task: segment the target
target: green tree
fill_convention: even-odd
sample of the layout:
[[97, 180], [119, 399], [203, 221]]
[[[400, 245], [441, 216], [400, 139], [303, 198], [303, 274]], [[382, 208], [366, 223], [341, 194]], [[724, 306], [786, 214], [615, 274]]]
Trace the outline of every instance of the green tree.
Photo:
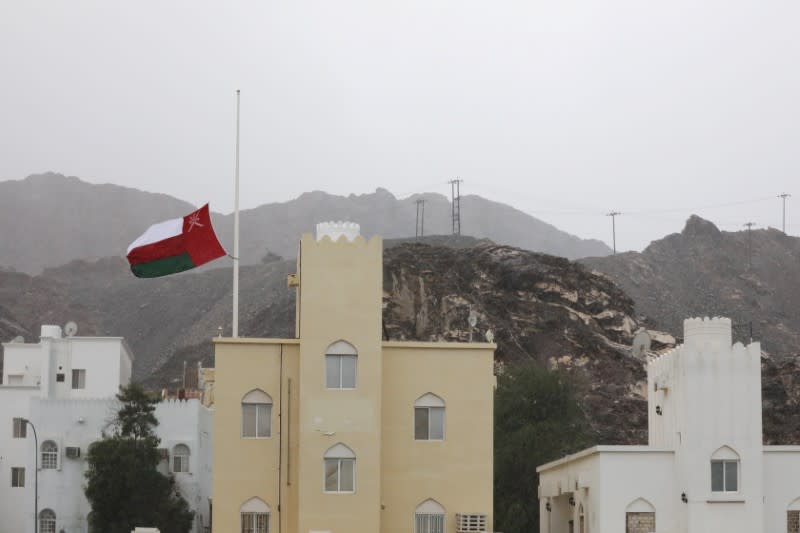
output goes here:
[[535, 467], [585, 447], [590, 443], [588, 426], [568, 380], [562, 373], [549, 371], [534, 363], [527, 363], [519, 366], [508, 366], [498, 379], [495, 401], [495, 489], [495, 529], [507, 533], [528, 533], [539, 531], [538, 476]]
[[117, 397], [121, 405], [114, 419], [114, 432], [89, 446], [85, 493], [92, 509], [90, 517], [90, 531], [108, 533], [129, 533], [137, 526], [158, 527], [162, 533], [187, 533], [191, 528], [193, 516], [185, 499], [179, 494], [173, 477], [164, 475], [156, 469], [160, 460], [157, 448], [160, 441], [155, 435], [154, 430], [158, 423], [154, 413], [158, 400], [148, 395], [141, 386], [134, 384], [121, 389]]

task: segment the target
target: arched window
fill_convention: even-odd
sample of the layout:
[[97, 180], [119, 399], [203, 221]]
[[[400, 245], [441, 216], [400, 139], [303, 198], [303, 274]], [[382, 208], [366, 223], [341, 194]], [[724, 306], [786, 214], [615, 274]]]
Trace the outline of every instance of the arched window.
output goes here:
[[445, 510], [439, 503], [432, 499], [428, 499], [422, 503], [416, 508], [414, 518], [414, 533], [445, 533], [445, 520], [446, 514]]
[[178, 444], [173, 449], [173, 472], [179, 473], [184, 472], [189, 472], [189, 467], [190, 451], [189, 447], [183, 444]]
[[257, 497], [253, 497], [242, 505], [240, 508], [241, 533], [269, 533], [270, 529], [269, 519], [270, 517], [270, 508], [267, 503]]
[[414, 407], [414, 436], [415, 440], [444, 440], [445, 434], [445, 402], [439, 397], [429, 392], [416, 400]]
[[39, 514], [39, 527], [38, 529], [40, 533], [56, 533], [56, 514], [50, 509], [43, 509]]
[[327, 450], [324, 455], [324, 488], [325, 492], [339, 492], [352, 493], [355, 489], [355, 461], [356, 457], [353, 451], [342, 443], [338, 443]]
[[740, 463], [739, 456], [733, 449], [727, 446], [723, 446], [714, 452], [711, 457], [711, 488], [712, 492], [738, 492], [739, 467]]
[[41, 446], [41, 469], [58, 469], [58, 446], [53, 440], [45, 440]]
[[626, 511], [626, 533], [652, 532], [656, 532], [656, 516], [655, 509], [652, 504], [643, 498], [639, 498], [627, 506]]
[[337, 341], [329, 346], [326, 350], [326, 387], [330, 389], [356, 389], [357, 351], [354, 346], [344, 341]]
[[242, 417], [242, 437], [247, 438], [266, 438], [271, 436], [271, 420], [272, 400], [270, 396], [260, 389], [255, 389], [246, 394], [243, 398], [241, 403]]

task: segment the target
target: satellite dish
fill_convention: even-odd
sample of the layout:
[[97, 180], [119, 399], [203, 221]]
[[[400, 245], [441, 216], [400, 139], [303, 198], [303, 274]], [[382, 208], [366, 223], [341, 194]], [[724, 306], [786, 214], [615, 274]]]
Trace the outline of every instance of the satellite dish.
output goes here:
[[477, 315], [474, 310], [470, 310], [470, 312], [468, 318], [468, 322], [470, 326], [470, 327], [474, 327], [477, 323]]
[[20, 335], [15, 337], [11, 340], [11, 343], [24, 343], [24, 337]]
[[641, 358], [650, 350], [651, 344], [651, 338], [645, 329], [641, 329], [635, 334], [632, 345], [632, 353], [634, 357]]
[[494, 340], [494, 334], [492, 330], [490, 329], [488, 329], [485, 333], [485, 338], [487, 342], [492, 343]]
[[77, 325], [74, 321], [70, 321], [65, 324], [64, 328], [64, 332], [67, 337], [71, 337], [75, 335], [77, 333], [78, 329]]

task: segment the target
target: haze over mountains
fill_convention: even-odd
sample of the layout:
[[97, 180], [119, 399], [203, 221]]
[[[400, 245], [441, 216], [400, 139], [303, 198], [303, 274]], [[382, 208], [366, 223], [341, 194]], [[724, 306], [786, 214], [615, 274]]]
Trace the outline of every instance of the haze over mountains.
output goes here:
[[[5, 228], [0, 238], [0, 266], [38, 275], [46, 267], [55, 267], [76, 259], [91, 260], [109, 256], [122, 257], [128, 245], [152, 223], [185, 215], [196, 207], [167, 195], [146, 192], [110, 184], [96, 185], [54, 173], [31, 175], [25, 179], [0, 182], [0, 227]], [[241, 212], [241, 233], [240, 254], [243, 264], [257, 264], [269, 251], [285, 257], [294, 257], [300, 234], [312, 231], [316, 222], [327, 220], [348, 220], [360, 223], [364, 235], [380, 234], [387, 238], [415, 236], [416, 199], [425, 199], [424, 231], [426, 235], [451, 233], [451, 204], [445, 196], [433, 193], [398, 199], [383, 188], [371, 194], [337, 196], [318, 191], [306, 193], [288, 202], [267, 204]], [[490, 239], [494, 242], [570, 258], [607, 255], [612, 251], [601, 241], [580, 239], [511, 207], [476, 196], [463, 196], [461, 202], [461, 234]], [[214, 213], [213, 220], [223, 245], [232, 249], [233, 216]]]

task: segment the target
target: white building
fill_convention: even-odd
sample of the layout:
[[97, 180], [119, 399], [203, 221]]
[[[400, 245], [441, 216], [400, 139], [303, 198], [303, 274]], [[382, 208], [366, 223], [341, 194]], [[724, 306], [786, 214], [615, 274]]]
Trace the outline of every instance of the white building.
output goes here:
[[648, 363], [649, 446], [597, 446], [538, 467], [541, 533], [713, 533], [771, 533], [800, 531], [800, 446], [763, 446], [762, 441], [761, 360], [760, 343], [732, 345], [731, 322], [725, 318], [685, 320], [684, 325], [684, 344]]
[[[129, 384], [133, 357], [123, 338], [63, 337], [59, 326], [42, 326], [40, 343], [5, 343], [2, 383], [0, 392], [0, 533], [32, 533], [34, 529], [34, 454], [39, 453], [38, 489], [39, 529], [41, 533], [86, 533], [90, 508], [84, 494], [86, 463], [85, 456], [89, 445], [100, 438], [103, 431], [108, 429], [118, 406], [115, 396], [120, 386]], [[196, 514], [194, 531], [203, 533], [210, 522], [212, 435], [212, 413], [196, 399], [185, 401], [166, 401], [158, 404], [155, 414], [160, 422], [156, 432], [161, 439], [163, 472], [174, 472], [180, 491]], [[39, 449], [35, 450], [33, 431], [21, 419], [29, 419], [37, 430]]]

